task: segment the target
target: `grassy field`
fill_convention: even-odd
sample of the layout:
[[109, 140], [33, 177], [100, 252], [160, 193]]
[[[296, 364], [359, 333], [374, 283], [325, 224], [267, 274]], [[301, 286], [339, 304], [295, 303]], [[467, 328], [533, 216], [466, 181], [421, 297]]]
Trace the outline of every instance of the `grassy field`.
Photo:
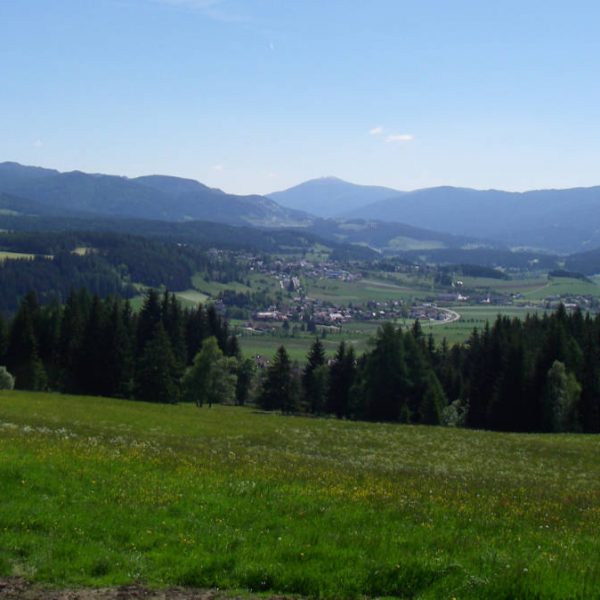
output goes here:
[[579, 435], [522, 435], [286, 417], [240, 408], [154, 405], [118, 400], [2, 391], [0, 395], [0, 577], [13, 574], [59, 586], [105, 586], [139, 581], [154, 586], [177, 585], [285, 593], [332, 598], [392, 597], [415, 598], [600, 598], [600, 451], [596, 437]]
[[600, 296], [600, 285], [572, 278], [565, 278], [559, 277], [549, 278], [545, 275], [523, 278], [515, 278], [508, 280], [485, 278], [465, 277], [461, 278], [464, 284], [464, 288], [468, 290], [482, 290], [507, 294], [523, 294], [522, 302], [540, 301], [548, 297], [557, 296], [574, 296], [579, 295]]
[[442, 338], [446, 338], [449, 343], [452, 344], [464, 342], [470, 335], [474, 328], [484, 329], [486, 322], [493, 323], [499, 314], [513, 318], [524, 318], [529, 314], [537, 313], [542, 315], [546, 310], [526, 307], [512, 306], [476, 305], [478, 306], [455, 306], [451, 308], [461, 315], [461, 320], [451, 323], [431, 326], [426, 323], [422, 323], [423, 331], [427, 334], [432, 333], [436, 341], [440, 342]]
[[[303, 333], [293, 336], [285, 336], [278, 333], [274, 335], [268, 334], [260, 335], [242, 336], [238, 339], [244, 356], [254, 356], [258, 354], [271, 358], [279, 346], [283, 345], [292, 359], [304, 363], [309, 350], [315, 339], [315, 334]], [[326, 338], [321, 340], [328, 356], [333, 357], [339, 345], [342, 340], [352, 344], [356, 352], [361, 353], [367, 348], [368, 341], [375, 333], [379, 324], [374, 323], [364, 324], [352, 324], [344, 325], [340, 333], [329, 333]]]
[[194, 289], [182, 291], [175, 293], [178, 299], [182, 302], [183, 306], [192, 307], [196, 306], [201, 303], [203, 304], [207, 302], [210, 298], [205, 294], [200, 292]]
[[[499, 314], [511, 317], [523, 318], [530, 312], [544, 313], [544, 309], [535, 309], [517, 306], [497, 306], [489, 305], [467, 306], [458, 305], [451, 308], [461, 315], [461, 320], [449, 323], [421, 321], [421, 326], [425, 335], [432, 334], [436, 342], [441, 343], [444, 337], [449, 344], [462, 343], [468, 339], [474, 328], [482, 329], [487, 322], [493, 323]], [[280, 345], [284, 345], [293, 360], [304, 361], [315, 336], [305, 333], [292, 337], [276, 332], [275, 334], [245, 335], [239, 338], [241, 348], [245, 356], [252, 356], [259, 354], [269, 357], [273, 356]], [[329, 333], [323, 341], [327, 354], [333, 356], [340, 341], [344, 340], [352, 344], [359, 354], [368, 348], [368, 340], [374, 336], [383, 321], [369, 321], [367, 322], [352, 322], [343, 325], [340, 333]], [[399, 319], [394, 323], [405, 328], [412, 327], [414, 321], [410, 319]]]
[[426, 296], [427, 292], [409, 285], [400, 285], [391, 280], [384, 280], [372, 278], [366, 278], [356, 281], [349, 282], [330, 279], [311, 279], [306, 281], [308, 296], [325, 301], [341, 305], [346, 305], [350, 303], [359, 304], [369, 301], [408, 300], [413, 298]]

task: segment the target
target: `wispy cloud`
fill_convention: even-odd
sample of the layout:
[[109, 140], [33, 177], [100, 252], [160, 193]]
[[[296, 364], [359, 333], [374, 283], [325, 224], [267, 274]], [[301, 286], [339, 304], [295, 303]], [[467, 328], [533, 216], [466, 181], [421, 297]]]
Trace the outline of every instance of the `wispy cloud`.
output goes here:
[[32, 145], [36, 148], [42, 148], [44, 144], [43, 144], [42, 140], [38, 139], [34, 141]]
[[216, 6], [222, 2], [222, 0], [153, 0], [157, 3], [187, 8], [198, 9], [203, 10], [211, 8]]
[[151, 0], [151, 2], [183, 9], [199, 11], [206, 16], [217, 21], [229, 23], [236, 23], [245, 22], [247, 19], [239, 15], [228, 12], [223, 7], [225, 0]]
[[211, 167], [213, 171], [218, 172], [223, 172], [225, 169], [224, 165], [219, 163], [220, 164], [216, 164]]
[[386, 142], [390, 143], [399, 142], [409, 142], [414, 140], [415, 139], [413, 135], [411, 134], [391, 134], [386, 137]]
[[369, 130], [369, 134], [373, 136], [377, 136], [383, 134], [383, 132], [384, 130], [382, 126], [376, 126]]

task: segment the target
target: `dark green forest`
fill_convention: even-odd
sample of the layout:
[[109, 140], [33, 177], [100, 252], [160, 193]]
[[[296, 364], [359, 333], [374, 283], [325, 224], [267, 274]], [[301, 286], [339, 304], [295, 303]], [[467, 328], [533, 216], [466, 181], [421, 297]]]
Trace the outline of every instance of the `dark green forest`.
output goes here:
[[257, 369], [253, 360], [242, 360], [236, 337], [230, 334], [227, 323], [212, 306], [183, 309], [173, 294], [149, 291], [140, 314], [134, 314], [128, 302], [112, 295], [105, 299], [83, 290], [69, 295], [65, 304], [53, 302], [41, 307], [34, 292], [26, 295], [12, 321], [0, 321], [0, 364], [5, 364], [21, 389], [48, 389], [71, 393], [132, 398], [156, 402], [205, 401], [255, 402], [261, 409], [363, 420], [454, 426], [520, 432], [600, 431], [600, 316], [593, 318], [578, 311], [568, 313], [562, 305], [554, 314], [516, 319], [500, 317], [482, 330], [474, 330], [466, 343], [459, 345], [435, 344], [432, 337], [424, 335], [418, 321], [408, 330], [388, 324], [381, 325], [367, 352], [357, 357], [352, 347], [341, 342], [334, 360], [327, 360], [321, 340], [315, 339], [304, 366], [293, 363], [282, 346], [267, 366]]
[[28, 291], [34, 291], [41, 305], [53, 301], [64, 303], [71, 291], [83, 288], [103, 298], [116, 294], [126, 298], [138, 294], [135, 284], [151, 287], [164, 286], [174, 291], [192, 288], [192, 276], [199, 271], [207, 273], [212, 280], [229, 281], [241, 277], [239, 265], [225, 253], [211, 254], [204, 250], [177, 243], [129, 235], [98, 232], [44, 233], [14, 232], [0, 235], [0, 250], [36, 254], [34, 259], [13, 259], [0, 262], [0, 311], [7, 313], [15, 311]]

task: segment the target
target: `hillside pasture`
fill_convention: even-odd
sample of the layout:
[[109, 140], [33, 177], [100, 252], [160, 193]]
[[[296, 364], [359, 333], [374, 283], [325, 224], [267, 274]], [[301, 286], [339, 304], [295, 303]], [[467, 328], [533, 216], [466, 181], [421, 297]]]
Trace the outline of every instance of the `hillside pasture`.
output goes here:
[[42, 584], [57, 586], [112, 586], [135, 582], [157, 587], [177, 585], [328, 598], [421, 598], [534, 599], [595, 598], [600, 595], [600, 452], [596, 437], [581, 435], [525, 435], [289, 417], [232, 407], [197, 408], [189, 405], [156, 405], [112, 399], [4, 391], [0, 395], [0, 549], [0, 576], [18, 575]]

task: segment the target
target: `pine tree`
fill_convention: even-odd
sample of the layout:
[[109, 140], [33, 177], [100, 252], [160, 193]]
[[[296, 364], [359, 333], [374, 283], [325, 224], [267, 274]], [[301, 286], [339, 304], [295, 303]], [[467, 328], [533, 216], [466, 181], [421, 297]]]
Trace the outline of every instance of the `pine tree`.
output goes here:
[[314, 414], [322, 413], [325, 408], [327, 381], [327, 372], [322, 369], [325, 364], [325, 353], [323, 345], [319, 338], [315, 338], [307, 357], [307, 363], [304, 369], [302, 377], [302, 386], [304, 401], [308, 411]]
[[176, 376], [177, 370], [176, 360], [172, 350], [169, 338], [161, 321], [156, 324], [152, 337], [146, 341], [142, 354], [138, 361], [135, 376], [135, 395], [137, 399], [151, 402], [174, 403], [179, 400], [179, 381]]
[[74, 393], [79, 392], [77, 370], [89, 308], [89, 300], [85, 291], [77, 293], [72, 292], [67, 299], [62, 315], [58, 351], [59, 383], [60, 389], [65, 392]]
[[446, 397], [442, 387], [436, 375], [430, 370], [426, 376], [423, 395], [419, 407], [419, 421], [421, 424], [434, 425], [440, 424], [443, 411], [447, 404]]
[[0, 314], [0, 364], [5, 364], [7, 345], [8, 340], [7, 339], [7, 328], [6, 323], [1, 313]]
[[330, 376], [327, 400], [327, 412], [334, 414], [339, 418], [350, 415], [350, 411], [351, 389], [354, 383], [356, 375], [356, 364], [353, 347], [342, 341], [339, 346], [333, 363], [330, 368]]
[[104, 392], [109, 396], [126, 398], [132, 396], [134, 357], [133, 353], [134, 345], [134, 338], [131, 327], [130, 318], [130, 305], [114, 298], [108, 305], [107, 309], [106, 330], [105, 334], [106, 346], [109, 352], [105, 357], [105, 371]]
[[19, 389], [40, 390], [45, 388], [47, 381], [45, 370], [39, 357], [38, 344], [35, 328], [35, 323], [39, 315], [39, 307], [35, 294], [31, 293], [24, 298], [12, 323], [9, 336], [6, 361], [9, 370], [15, 378], [15, 387]]
[[280, 346], [271, 364], [267, 369], [258, 400], [258, 404], [265, 410], [280, 410], [284, 413], [290, 413], [294, 411], [295, 407], [293, 404], [294, 397], [292, 379], [292, 369], [290, 359], [284, 346]]
[[94, 296], [90, 308], [83, 335], [77, 363], [76, 375], [77, 379], [77, 388], [80, 393], [90, 395], [105, 395], [106, 381], [112, 376], [107, 371], [107, 355], [112, 352], [114, 348], [108, 348], [105, 334], [106, 328], [104, 306], [98, 296]]
[[598, 338], [594, 333], [594, 327], [592, 321], [587, 319], [583, 352], [582, 379], [581, 378], [582, 390], [578, 411], [583, 431], [591, 433], [596, 433], [600, 432], [600, 350]]
[[37, 335], [39, 347], [39, 355], [48, 376], [48, 385], [50, 389], [59, 389], [61, 381], [59, 348], [63, 308], [55, 297], [42, 311], [38, 320]]
[[367, 419], [385, 421], [408, 421], [410, 417], [407, 401], [407, 393], [409, 385], [408, 375], [405, 357], [402, 332], [389, 323], [385, 323], [379, 329], [375, 338], [373, 350], [366, 355], [361, 375], [362, 390], [360, 402], [364, 405], [364, 415]]
[[162, 312], [158, 293], [154, 288], [147, 291], [143, 306], [139, 313], [137, 320], [137, 348], [136, 355], [141, 356], [144, 351], [146, 344], [153, 339], [155, 334], [158, 323], [162, 323]]
[[182, 378], [187, 362], [187, 352], [185, 336], [185, 328], [184, 315], [176, 296], [165, 291], [163, 299], [162, 314], [163, 324], [170, 340], [177, 366], [178, 377]]
[[187, 351], [187, 360], [186, 364], [190, 364], [200, 349], [203, 341], [208, 335], [208, 327], [206, 314], [202, 305], [198, 305], [196, 309], [187, 315], [186, 322], [186, 328], [185, 332]]
[[253, 360], [248, 358], [249, 359], [238, 359], [235, 372], [237, 377], [235, 398], [237, 404], [241, 406], [245, 405], [249, 397], [255, 370], [255, 366]]

